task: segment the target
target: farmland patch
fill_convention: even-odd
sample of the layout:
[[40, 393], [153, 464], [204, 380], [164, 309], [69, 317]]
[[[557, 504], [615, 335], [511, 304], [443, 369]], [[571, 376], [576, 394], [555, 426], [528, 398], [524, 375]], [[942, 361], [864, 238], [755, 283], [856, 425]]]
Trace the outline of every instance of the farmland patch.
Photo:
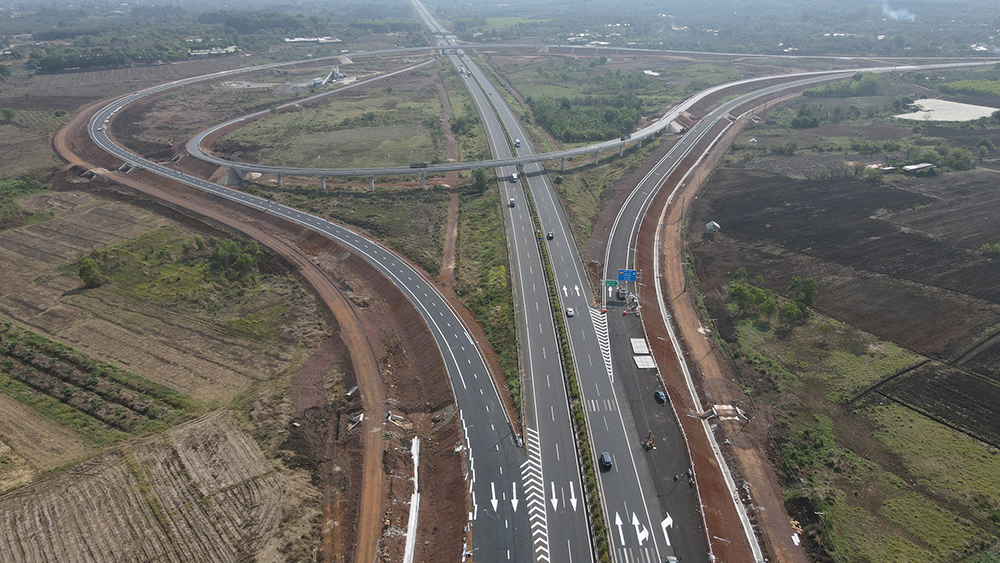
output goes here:
[[[174, 561], [233, 561], [249, 558], [275, 559], [298, 540], [298, 530], [287, 536], [288, 522], [297, 523], [297, 515], [316, 494], [301, 478], [271, 465], [249, 435], [237, 428], [226, 414], [221, 412], [177, 428], [161, 436], [116, 448], [67, 472], [0, 499], [3, 529], [0, 552], [48, 560], [105, 561], [123, 556]], [[57, 537], [50, 533], [53, 528], [61, 531]]]
[[[194, 263], [194, 232], [172, 221], [134, 206], [103, 200], [78, 191], [35, 195], [21, 200], [27, 209], [48, 210], [56, 216], [50, 220], [0, 233], [0, 314], [75, 347], [80, 350], [206, 401], [227, 400], [257, 379], [266, 379], [285, 367], [294, 353], [287, 343], [310, 339], [317, 328], [317, 317], [311, 301], [296, 281], [270, 266], [250, 285], [229, 282], [217, 287], [204, 263]], [[97, 248], [99, 260], [121, 258], [119, 265], [105, 273], [112, 283], [87, 290], [71, 265]], [[288, 306], [280, 318], [271, 314]]]

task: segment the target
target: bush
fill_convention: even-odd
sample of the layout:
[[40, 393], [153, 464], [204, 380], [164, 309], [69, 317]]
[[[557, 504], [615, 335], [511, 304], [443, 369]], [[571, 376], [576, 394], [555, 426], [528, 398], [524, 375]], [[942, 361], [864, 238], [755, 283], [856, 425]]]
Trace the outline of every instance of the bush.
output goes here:
[[103, 273], [98, 263], [94, 260], [90, 258], [86, 258], [81, 263], [78, 272], [79, 277], [88, 288], [98, 287], [104, 283], [104, 278]]

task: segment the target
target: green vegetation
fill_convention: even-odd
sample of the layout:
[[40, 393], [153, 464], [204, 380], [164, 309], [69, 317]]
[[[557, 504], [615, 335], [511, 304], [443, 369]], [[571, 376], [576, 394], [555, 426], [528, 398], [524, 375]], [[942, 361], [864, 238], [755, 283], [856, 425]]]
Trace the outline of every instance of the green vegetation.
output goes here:
[[501, 82], [510, 83], [524, 98], [530, 109], [534, 121], [559, 140], [570, 143], [604, 140], [630, 133], [635, 129], [643, 113], [657, 109], [682, 96], [681, 91], [640, 71], [625, 71], [607, 68], [603, 59], [550, 58], [535, 60], [526, 65], [515, 65], [500, 57], [492, 57], [506, 66], [495, 68], [501, 78]]
[[255, 241], [244, 243], [231, 239], [203, 238], [197, 235], [192, 238], [179, 237], [173, 228], [165, 227], [121, 244], [92, 252], [63, 268], [65, 275], [78, 275], [88, 291], [111, 291], [132, 301], [204, 317], [222, 333], [259, 342], [281, 338], [283, 327], [293, 321], [287, 302], [278, 292], [286, 290], [269, 275], [260, 272], [261, 250]]
[[444, 228], [447, 222], [449, 193], [447, 189], [439, 185], [429, 185], [427, 190], [417, 186], [391, 187], [378, 184], [374, 192], [370, 192], [367, 185], [357, 188], [348, 186], [335, 188], [328, 182], [329, 190], [323, 191], [317, 186], [279, 188], [274, 186], [259, 187], [263, 193], [270, 194], [282, 203], [311, 212], [338, 222], [356, 227], [402, 253], [432, 275], [439, 274], [443, 253]]
[[[19, 13], [19, 17], [0, 20], [0, 35], [31, 33], [34, 41], [61, 42], [34, 46], [25, 62], [26, 68], [48, 72], [184, 60], [189, 57], [188, 51], [233, 46], [251, 53], [274, 53], [271, 58], [280, 58], [281, 51], [288, 50], [283, 38], [299, 36], [336, 36], [346, 42], [376, 33], [395, 33], [399, 46], [417, 46], [429, 44], [419, 19], [387, 19], [385, 14], [407, 15], [412, 12], [408, 5], [360, 4], [340, 6], [334, 14], [324, 7], [306, 4], [283, 7], [291, 11], [225, 9], [217, 11], [199, 11], [192, 13], [179, 6], [136, 6], [128, 7], [91, 5], [58, 9], [50, 7], [28, 8]], [[307, 45], [317, 56], [336, 54], [345, 43], [328, 45]]]
[[1000, 243], [985, 243], [979, 248], [979, 252], [985, 256], [994, 257], [1000, 257]]
[[178, 298], [196, 302], [210, 292], [221, 292], [234, 296], [248, 289], [252, 291], [258, 280], [255, 275], [261, 252], [255, 240], [245, 244], [232, 239], [219, 240], [213, 237], [207, 243], [201, 239], [178, 239], [173, 229], [165, 227], [116, 246], [93, 251], [75, 263], [75, 270], [86, 286], [91, 288], [109, 283], [114, 291], [134, 299], [174, 304]]
[[371, 90], [360, 96], [341, 97], [328, 104], [304, 107], [295, 111], [272, 113], [228, 133], [217, 141], [217, 145], [241, 158], [273, 165], [321, 167], [354, 167], [361, 168], [391, 165], [405, 165], [416, 162], [442, 163], [446, 158], [446, 145], [440, 121], [442, 106], [436, 87], [415, 89]]
[[130, 436], [157, 430], [193, 417], [204, 409], [200, 403], [181, 393], [110, 364], [96, 360], [78, 351], [7, 321], [0, 321], [0, 391], [46, 417], [77, 432], [86, 440], [97, 445], [105, 445]]
[[[1000, 468], [1000, 457], [993, 448], [898, 404], [878, 401], [859, 402], [857, 397], [887, 377], [927, 360], [920, 356], [814, 311], [794, 332], [784, 333], [751, 318], [735, 319], [733, 356], [745, 379], [749, 374], [749, 392], [757, 403], [768, 403], [779, 418], [770, 431], [781, 456], [789, 505], [802, 507], [791, 516], [800, 519], [808, 534], [818, 540], [824, 555], [838, 561], [955, 561], [979, 552], [993, 543], [997, 524], [982, 525], [1000, 506], [1000, 487], [993, 477]], [[800, 303], [808, 302], [811, 285], [800, 279], [788, 293], [798, 290]]]
[[37, 213], [27, 211], [17, 202], [18, 198], [28, 195], [48, 190], [46, 185], [36, 180], [24, 178], [25, 179], [0, 179], [0, 230], [15, 228], [52, 218], [51, 212]]
[[482, 190], [474, 189], [462, 196], [457, 251], [455, 293], [473, 313], [485, 331], [491, 348], [496, 352], [503, 375], [515, 405], [521, 408], [521, 395], [516, 328], [508, 263], [506, 240], [500, 208], [498, 189], [487, 189], [486, 172], [479, 169], [476, 180], [482, 179]]
[[[809, 316], [809, 308], [814, 304], [818, 286], [817, 282], [811, 278], [802, 278], [794, 276], [786, 293], [788, 301], [779, 307], [778, 301], [771, 290], [761, 288], [746, 281], [747, 275], [745, 268], [741, 268], [733, 274], [733, 280], [728, 286], [729, 297], [741, 317], [749, 319], [762, 319], [766, 324], [776, 313], [786, 331]], [[760, 278], [757, 283], [763, 283]]]
[[827, 84], [814, 88], [806, 89], [802, 94], [807, 97], [822, 98], [840, 98], [878, 95], [880, 88], [880, 81], [879, 76], [871, 72], [858, 72], [852, 78]]

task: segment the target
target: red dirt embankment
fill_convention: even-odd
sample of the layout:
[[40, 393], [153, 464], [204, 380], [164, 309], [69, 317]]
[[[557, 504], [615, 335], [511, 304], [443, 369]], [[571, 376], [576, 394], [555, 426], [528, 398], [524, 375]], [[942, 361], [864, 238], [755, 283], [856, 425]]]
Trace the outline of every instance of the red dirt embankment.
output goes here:
[[[683, 211], [679, 204], [666, 207], [669, 194], [683, 178], [684, 186], [676, 195], [684, 197], [685, 208], [692, 204], [698, 192], [735, 137], [742, 123], [737, 123], [726, 129], [727, 124], [719, 123], [667, 181], [650, 206], [651, 213], [643, 223], [638, 240], [637, 267], [652, 270], [657, 230], [660, 230], [661, 296], [671, 313], [699, 394], [706, 409], [715, 404], [743, 404], [745, 398], [721, 352], [702, 331], [701, 317], [691, 292], [686, 291], [684, 266]], [[705, 438], [701, 420], [685, 415], [698, 413], [672, 349], [659, 365], [666, 366], [662, 374], [680, 421], [688, 438], [688, 449], [696, 449], [694, 460], [709, 538], [715, 553], [726, 552], [728, 560], [752, 562], [753, 558], [736, 509], [716, 458], [709, 447], [694, 448], [695, 436], [701, 435], [703, 445]], [[793, 528], [785, 511], [781, 487], [764, 451], [753, 446], [765, 442], [752, 440], [749, 431], [734, 445], [721, 444], [725, 438], [735, 439], [741, 425], [726, 422], [719, 424], [715, 433], [724, 454], [738, 463], [733, 472], [737, 487], [746, 483], [750, 489], [740, 495], [756, 507], [756, 525], [762, 549], [771, 560], [792, 563], [807, 563], [807, 557], [803, 549], [792, 542]], [[652, 339], [669, 337], [664, 321], [656, 304], [650, 304], [643, 309], [647, 334]], [[719, 142], [701, 163], [696, 162], [718, 136]], [[731, 545], [715, 540], [716, 536], [730, 539]]]
[[[458, 420], [446, 413], [454, 400], [439, 352], [420, 315], [397, 289], [368, 263], [328, 239], [306, 229], [145, 172], [127, 174], [109, 173], [103, 177], [167, 205], [197, 214], [225, 228], [253, 238], [288, 261], [336, 318], [340, 336], [330, 345], [336, 348], [341, 340], [350, 355], [349, 378], [356, 378], [366, 414], [358, 433], [364, 453], [361, 468], [351, 459], [346, 469], [339, 466], [337, 425], [330, 424], [329, 407], [315, 398], [317, 366], [312, 366], [293, 380], [293, 398], [301, 409], [293, 435], [303, 436], [316, 467], [314, 475], [324, 493], [324, 521], [320, 523], [323, 561], [373, 561], [378, 555], [392, 557], [399, 551], [401, 542], [387, 533], [390, 523], [406, 522], [407, 505], [396, 508], [390, 497], [406, 498], [407, 491], [393, 491], [401, 485], [389, 482], [388, 475], [413, 475], [405, 463], [390, 463], [392, 446], [407, 441], [400, 434], [419, 434], [423, 460], [431, 460], [422, 471], [423, 510], [418, 535], [418, 561], [459, 560], [467, 504], [462, 457], [452, 449], [459, 438]], [[93, 169], [92, 161], [112, 170], [118, 163], [91, 143], [83, 128], [97, 106], [80, 113], [54, 137], [53, 146], [72, 165]], [[414, 431], [387, 430], [386, 413], [388, 404], [414, 422]], [[336, 485], [345, 482], [347, 491], [342, 498]]]

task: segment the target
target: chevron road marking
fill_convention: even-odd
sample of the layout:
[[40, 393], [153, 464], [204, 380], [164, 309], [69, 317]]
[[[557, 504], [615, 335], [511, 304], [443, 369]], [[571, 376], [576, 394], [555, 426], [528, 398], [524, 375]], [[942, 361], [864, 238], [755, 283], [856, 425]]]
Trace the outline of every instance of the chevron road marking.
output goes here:
[[612, 359], [611, 354], [607, 318], [606, 314], [596, 309], [591, 308], [590, 311], [601, 352], [607, 371], [612, 382], [614, 379], [612, 367]]
[[526, 441], [526, 451], [528, 458], [522, 465], [522, 471], [523, 489], [531, 527], [533, 551], [537, 562], [549, 562], [549, 549], [547, 529], [547, 521], [544, 492], [544, 482], [542, 474], [541, 457], [537, 432], [533, 429], [527, 427], [525, 431]]

